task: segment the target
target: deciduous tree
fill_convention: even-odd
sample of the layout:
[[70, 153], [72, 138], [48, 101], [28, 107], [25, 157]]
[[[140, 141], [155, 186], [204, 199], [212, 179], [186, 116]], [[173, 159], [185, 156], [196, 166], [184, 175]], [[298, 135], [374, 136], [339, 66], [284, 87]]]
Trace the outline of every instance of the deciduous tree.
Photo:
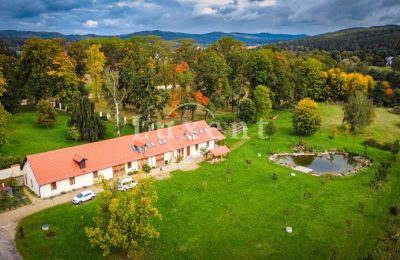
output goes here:
[[100, 49], [101, 45], [96, 44], [92, 44], [87, 51], [87, 68], [92, 80], [92, 86], [91, 93], [94, 98], [98, 99], [102, 93], [101, 90], [103, 82], [102, 79], [102, 74], [104, 69], [105, 61], [106, 63], [106, 58], [104, 54]]
[[256, 116], [257, 120], [268, 120], [272, 109], [271, 92], [269, 88], [265, 86], [261, 85], [259, 85], [255, 88], [254, 95], [254, 102], [256, 109]]
[[153, 182], [153, 178], [141, 178], [135, 187], [128, 192], [126, 196], [117, 196], [116, 184], [111, 184], [109, 181], [103, 180], [103, 189], [102, 196], [103, 198], [98, 207], [96, 217], [96, 227], [86, 227], [85, 232], [92, 247], [98, 247], [103, 251], [103, 255], [107, 256], [114, 250], [121, 250], [126, 253], [128, 257], [135, 258], [141, 255], [151, 239], [158, 238], [160, 234], [155, 228], [152, 223], [153, 219], [159, 219], [162, 217], [154, 205], [157, 201], [158, 197]]
[[320, 127], [321, 123], [321, 117], [318, 105], [316, 102], [309, 98], [305, 98], [300, 100], [295, 107], [292, 121], [294, 130], [297, 134], [304, 135], [311, 135], [318, 131]]
[[242, 99], [239, 105], [239, 113], [238, 115], [239, 119], [247, 123], [254, 123], [256, 119], [256, 109], [254, 104], [252, 100], [248, 98], [243, 98], [245, 99]]
[[349, 123], [351, 127], [351, 132], [360, 132], [364, 130], [367, 126], [373, 122], [375, 115], [374, 111], [373, 102], [369, 100], [366, 94], [362, 91], [358, 91], [349, 97], [348, 102], [343, 106], [344, 112], [344, 116], [343, 121]]

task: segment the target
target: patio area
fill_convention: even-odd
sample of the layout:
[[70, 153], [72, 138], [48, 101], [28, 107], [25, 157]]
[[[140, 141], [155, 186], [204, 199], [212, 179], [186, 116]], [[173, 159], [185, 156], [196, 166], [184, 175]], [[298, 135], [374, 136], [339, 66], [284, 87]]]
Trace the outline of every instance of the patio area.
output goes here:
[[199, 163], [204, 161], [204, 157], [200, 155], [196, 155], [198, 156], [191, 156], [187, 157], [182, 161], [178, 164], [174, 163], [153, 169], [147, 176], [151, 176], [155, 178], [157, 180], [165, 179], [170, 177], [170, 172], [178, 170], [184, 171], [188, 171], [197, 169], [199, 167]]

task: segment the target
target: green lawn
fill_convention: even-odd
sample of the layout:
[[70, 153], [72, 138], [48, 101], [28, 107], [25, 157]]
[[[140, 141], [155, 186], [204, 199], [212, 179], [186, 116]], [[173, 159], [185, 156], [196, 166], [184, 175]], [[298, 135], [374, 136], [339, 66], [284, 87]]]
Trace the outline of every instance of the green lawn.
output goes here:
[[[36, 122], [36, 118], [35, 111], [29, 109], [25, 109], [13, 115], [9, 119], [6, 125], [6, 144], [0, 147], [0, 155], [12, 155], [16, 156], [22, 161], [26, 155], [41, 152], [62, 148], [79, 144], [69, 140], [67, 140], [67, 122], [69, 118], [69, 114], [61, 113], [58, 114], [57, 121], [55, 125], [47, 128], [39, 125]], [[110, 122], [105, 122], [107, 129], [106, 137], [109, 138], [115, 137], [114, 124]], [[122, 135], [134, 133], [134, 129], [130, 125], [123, 128]]]
[[[290, 146], [300, 138], [292, 133], [290, 121], [291, 116], [290, 112], [279, 112], [277, 123], [279, 130], [271, 142], [257, 138], [257, 126], [251, 127], [249, 135], [251, 139], [235, 150], [229, 155], [229, 159], [218, 165], [203, 163], [199, 169], [189, 172], [177, 172], [167, 180], [156, 182], [156, 186], [159, 196], [158, 207], [163, 216], [162, 220], [154, 223], [161, 234], [160, 238], [152, 241], [144, 258], [151, 259], [257, 259], [261, 258], [278, 259], [329, 259], [334, 255], [338, 259], [361, 259], [374, 250], [379, 238], [383, 235], [389, 208], [400, 197], [400, 163], [399, 157], [388, 182], [379, 190], [371, 189], [369, 182], [380, 161], [390, 158], [391, 154], [372, 148], [368, 148], [368, 155], [375, 160], [374, 166], [355, 175], [346, 177], [339, 177], [333, 180], [299, 173], [295, 178], [290, 176], [290, 170], [276, 165], [268, 161], [266, 155], [271, 152], [288, 151]], [[101, 251], [90, 248], [84, 233], [84, 227], [94, 225], [94, 217], [96, 206], [101, 199], [79, 206], [74, 206], [69, 203], [45, 210], [28, 217], [20, 222], [25, 232], [25, 239], [17, 239], [17, 246], [24, 258], [29, 259], [101, 259]], [[363, 153], [364, 149], [360, 143], [366, 136], [352, 136], [346, 137], [341, 134], [333, 141], [328, 138], [332, 125], [340, 122], [341, 107], [330, 105], [322, 105], [324, 124], [321, 131], [313, 137], [303, 138], [321, 149], [338, 148], [347, 148], [353, 152]], [[371, 126], [367, 131], [383, 141], [386, 134], [377, 131], [384, 129], [387, 135], [394, 136], [398, 130], [390, 124], [382, 128], [378, 125]], [[54, 238], [46, 238], [39, 226], [47, 222], [57, 234]], [[380, 109], [377, 120], [388, 120], [386, 111]], [[287, 234], [284, 229], [286, 225], [291, 225], [295, 231], [291, 234]], [[239, 140], [229, 139], [225, 142], [231, 145]], [[270, 179], [273, 173], [278, 173], [278, 180]], [[122, 258], [120, 254], [114, 254], [110, 258]], [[246, 159], [253, 161], [249, 167], [245, 163]], [[258, 157], [256, 153], [262, 153], [263, 157]], [[306, 192], [312, 196], [305, 197]], [[400, 117], [392, 119], [400, 121]], [[172, 198], [176, 196], [176, 204]]]

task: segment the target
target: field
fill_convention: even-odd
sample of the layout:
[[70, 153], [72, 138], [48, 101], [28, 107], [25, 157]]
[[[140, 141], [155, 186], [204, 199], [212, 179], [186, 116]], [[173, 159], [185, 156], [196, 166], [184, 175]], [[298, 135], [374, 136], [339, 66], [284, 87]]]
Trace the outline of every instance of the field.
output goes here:
[[[277, 112], [278, 133], [269, 141], [257, 137], [257, 126], [250, 127], [249, 140], [233, 150], [226, 161], [217, 165], [203, 163], [199, 169], [189, 172], [175, 172], [171, 178], [156, 183], [159, 199], [157, 206], [163, 216], [162, 220], [153, 222], [161, 234], [159, 239], [151, 241], [150, 247], [146, 249], [145, 259], [251, 259], [260, 258], [283, 259], [360, 259], [375, 251], [376, 245], [385, 232], [385, 227], [388, 217], [388, 208], [399, 200], [400, 160], [396, 162], [394, 170], [387, 183], [380, 189], [371, 188], [369, 184], [379, 162], [391, 158], [390, 153], [372, 148], [368, 148], [368, 156], [374, 160], [374, 166], [352, 176], [331, 179], [302, 174], [291, 177], [288, 169], [275, 165], [267, 160], [267, 154], [280, 151], [290, 151], [290, 146], [302, 138], [293, 134], [290, 123], [291, 112]], [[17, 239], [17, 246], [24, 259], [102, 259], [100, 250], [90, 248], [83, 227], [93, 225], [96, 206], [101, 199], [80, 206], [65, 204], [39, 212], [20, 221], [25, 233], [25, 239]], [[366, 138], [374, 137], [383, 142], [399, 135], [398, 123], [400, 117], [391, 115], [382, 109], [378, 109], [376, 122], [361, 136], [345, 136], [340, 132], [335, 140], [328, 139], [332, 126], [341, 124], [341, 108], [334, 105], [322, 105], [323, 127], [319, 133], [303, 140], [321, 149], [346, 148], [353, 152], [364, 153], [364, 147], [360, 144]], [[48, 239], [39, 227], [46, 222], [57, 235]], [[232, 145], [241, 141], [229, 137], [225, 143]], [[120, 253], [115, 253], [108, 258], [117, 259], [124, 258]], [[293, 226], [293, 234], [286, 234], [285, 226]], [[279, 176], [275, 181], [271, 177], [273, 172]], [[248, 165], [245, 160], [252, 161]], [[257, 153], [263, 154], [258, 158]]]
[[[6, 124], [7, 140], [6, 144], [0, 147], [0, 155], [13, 155], [18, 157], [22, 161], [26, 155], [36, 153], [62, 148], [79, 144], [72, 141], [68, 140], [68, 133], [67, 122], [70, 116], [62, 112], [58, 114], [57, 121], [54, 126], [46, 128], [37, 124], [35, 112], [30, 108], [26, 108], [11, 116]], [[110, 122], [106, 121], [105, 124], [107, 128], [106, 138], [110, 138], [115, 137], [115, 126]], [[122, 135], [134, 132], [132, 126], [128, 126], [123, 129]]]

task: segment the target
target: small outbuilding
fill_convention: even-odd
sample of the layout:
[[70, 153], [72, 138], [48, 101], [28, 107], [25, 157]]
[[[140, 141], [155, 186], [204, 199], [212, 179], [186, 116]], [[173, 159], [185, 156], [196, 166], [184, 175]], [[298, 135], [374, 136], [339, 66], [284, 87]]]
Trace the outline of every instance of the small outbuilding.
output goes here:
[[210, 154], [212, 158], [212, 162], [214, 163], [222, 161], [222, 157], [226, 155], [231, 151], [228, 147], [224, 145], [225, 146], [220, 146], [215, 148], [215, 149], [210, 150], [209, 153]]

